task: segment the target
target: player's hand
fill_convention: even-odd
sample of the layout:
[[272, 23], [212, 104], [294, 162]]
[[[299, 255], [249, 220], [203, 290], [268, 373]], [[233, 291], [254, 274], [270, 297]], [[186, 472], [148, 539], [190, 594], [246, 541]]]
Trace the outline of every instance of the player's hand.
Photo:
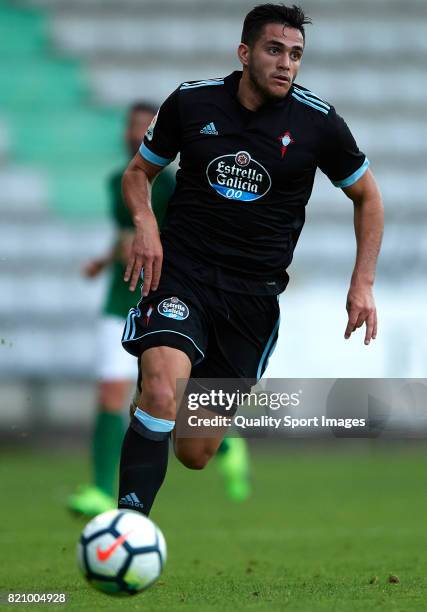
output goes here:
[[122, 232], [118, 239], [116, 247], [116, 256], [119, 261], [126, 267], [131, 255], [134, 236], [134, 232], [133, 231], [129, 232]]
[[151, 290], [156, 290], [159, 284], [161, 273], [163, 257], [163, 252], [156, 220], [153, 214], [153, 218], [146, 218], [144, 222], [144, 229], [136, 228], [135, 235], [132, 244], [130, 254], [125, 273], [124, 279], [127, 283], [130, 280], [129, 290], [134, 291], [139, 281], [142, 268], [144, 271], [142, 295], [146, 297]]
[[375, 339], [377, 335], [377, 314], [371, 285], [357, 284], [352, 284], [348, 292], [346, 308], [348, 315], [348, 321], [344, 336], [347, 340], [355, 330], [361, 327], [365, 322], [366, 326], [365, 338], [364, 341], [365, 345], [369, 345], [371, 339]]
[[108, 264], [106, 258], [101, 258], [97, 259], [94, 259], [87, 262], [83, 265], [82, 270], [82, 274], [87, 278], [93, 278], [99, 275], [105, 268]]

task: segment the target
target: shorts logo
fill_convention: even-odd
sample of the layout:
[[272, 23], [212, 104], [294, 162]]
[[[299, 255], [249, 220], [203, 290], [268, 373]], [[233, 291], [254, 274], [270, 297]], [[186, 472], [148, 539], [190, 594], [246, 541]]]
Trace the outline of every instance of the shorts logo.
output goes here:
[[260, 163], [253, 159], [249, 153], [245, 151], [240, 151], [236, 153], [220, 156], [211, 161], [207, 167], [206, 173], [209, 184], [218, 194], [225, 198], [235, 200], [249, 202], [254, 201], [266, 195], [270, 189], [272, 181], [268, 172]]
[[160, 315], [173, 319], [181, 321], [186, 319], [189, 315], [189, 309], [187, 305], [176, 297], [172, 297], [164, 300], [160, 302], [157, 309]]

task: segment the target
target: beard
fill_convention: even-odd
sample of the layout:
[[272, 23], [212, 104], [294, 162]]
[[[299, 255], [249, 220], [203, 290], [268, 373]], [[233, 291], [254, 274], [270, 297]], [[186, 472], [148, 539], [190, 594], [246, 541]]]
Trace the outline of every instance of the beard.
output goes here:
[[[266, 103], [279, 100], [284, 98], [289, 93], [289, 89], [283, 95], [275, 94], [268, 89], [267, 85], [263, 84], [263, 73], [256, 65], [252, 64], [248, 64], [248, 71], [249, 79], [252, 85], [254, 90], [263, 98]], [[290, 85], [290, 87], [292, 83], [292, 79]]]

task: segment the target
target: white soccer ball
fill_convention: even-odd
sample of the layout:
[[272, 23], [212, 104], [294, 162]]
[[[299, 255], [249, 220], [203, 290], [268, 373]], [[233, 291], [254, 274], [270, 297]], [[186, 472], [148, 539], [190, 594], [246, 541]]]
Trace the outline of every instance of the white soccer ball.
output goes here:
[[165, 540], [161, 531], [150, 519], [132, 510], [110, 510], [97, 516], [88, 523], [82, 533], [77, 548], [77, 559], [80, 570], [92, 586], [99, 590], [112, 595], [133, 595], [151, 586], [159, 577], [163, 569], [167, 556]]

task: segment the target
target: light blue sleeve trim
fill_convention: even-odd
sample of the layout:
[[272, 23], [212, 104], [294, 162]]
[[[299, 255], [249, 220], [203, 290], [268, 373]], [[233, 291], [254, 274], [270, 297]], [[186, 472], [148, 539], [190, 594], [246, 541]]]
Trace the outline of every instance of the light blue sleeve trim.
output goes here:
[[339, 188], [345, 188], [350, 186], [354, 184], [357, 180], [363, 176], [370, 164], [369, 160], [366, 158], [362, 166], [351, 175], [345, 179], [341, 181], [332, 181], [333, 185]]
[[157, 155], [148, 149], [143, 142], [140, 147], [139, 152], [143, 158], [149, 162], [159, 166], [164, 167], [171, 163], [173, 159], [164, 158]]
[[312, 100], [311, 101], [298, 95], [294, 92], [293, 91], [292, 96], [300, 102], [317, 110], [327, 115], [329, 113], [329, 109], [324, 108], [324, 107]]
[[152, 416], [141, 409], [137, 406], [134, 416], [148, 429], [154, 432], [162, 432], [166, 433], [172, 431], [175, 425], [175, 421], [158, 418]]

